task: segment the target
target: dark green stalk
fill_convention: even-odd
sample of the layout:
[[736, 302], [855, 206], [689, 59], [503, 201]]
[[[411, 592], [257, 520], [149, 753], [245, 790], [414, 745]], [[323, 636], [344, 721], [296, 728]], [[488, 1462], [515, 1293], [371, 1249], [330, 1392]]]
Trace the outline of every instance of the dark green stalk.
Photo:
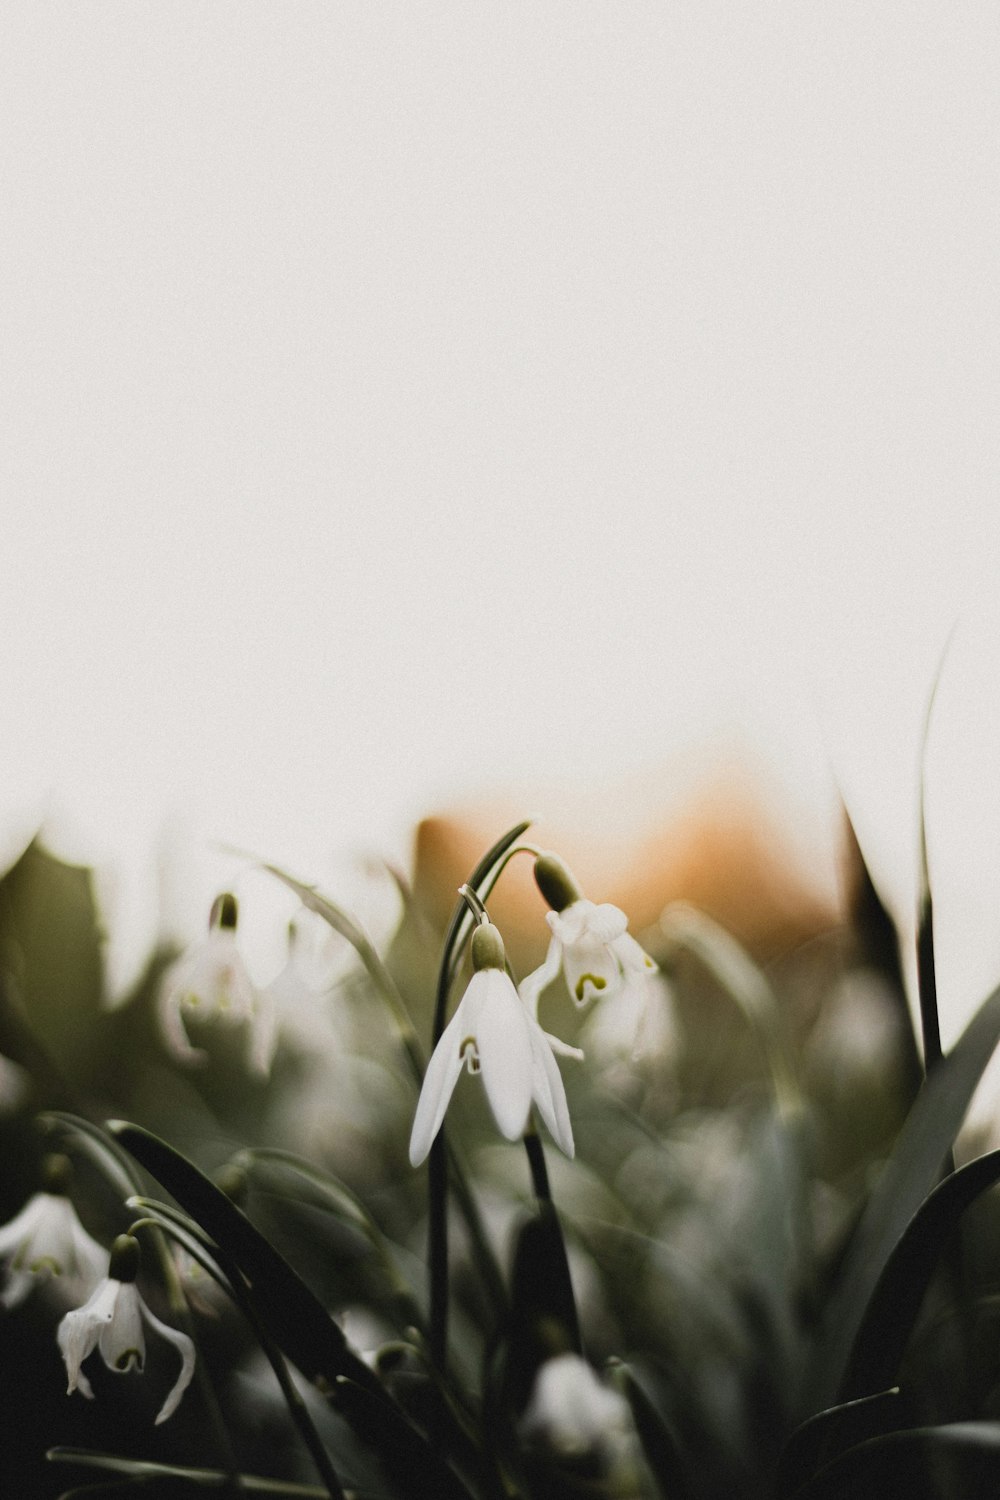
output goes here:
[[[448, 1291], [449, 1282], [447, 1210], [448, 1171], [449, 1158], [445, 1130], [443, 1126], [431, 1146], [428, 1161], [429, 1351], [434, 1367], [444, 1375], [447, 1355]], [[472, 919], [470, 906], [464, 897], [459, 897], [446, 932], [438, 978], [432, 1034], [432, 1051], [444, 1032], [449, 994]], [[481, 890], [493, 870], [530, 825], [525, 820], [507, 832], [481, 859], [469, 878], [468, 885], [481, 899]]]

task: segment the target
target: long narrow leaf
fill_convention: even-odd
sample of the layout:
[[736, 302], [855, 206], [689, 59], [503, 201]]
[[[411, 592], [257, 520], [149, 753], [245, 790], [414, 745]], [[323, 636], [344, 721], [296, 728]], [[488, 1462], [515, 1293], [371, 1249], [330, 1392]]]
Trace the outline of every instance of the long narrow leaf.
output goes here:
[[860, 1399], [835, 1406], [815, 1415], [797, 1428], [785, 1445], [779, 1460], [775, 1484], [778, 1500], [789, 1500], [827, 1463], [844, 1451], [901, 1424], [899, 1388], [892, 1388]]
[[923, 1083], [886, 1166], [869, 1199], [846, 1254], [838, 1284], [828, 1304], [825, 1331], [817, 1347], [809, 1388], [813, 1409], [834, 1405], [858, 1331], [882, 1271], [911, 1218], [937, 1183], [944, 1162], [958, 1132], [976, 1088], [1000, 1038], [1000, 986], [982, 1005], [955, 1045]]
[[975, 1488], [967, 1487], [966, 1494], [995, 1495], [1000, 1485], [1000, 1423], [966, 1422], [899, 1430], [869, 1440], [843, 1453], [796, 1494], [796, 1500], [856, 1500], [860, 1496], [906, 1495], [909, 1500], [936, 1500], [942, 1492], [930, 1465], [939, 1459], [947, 1459], [956, 1471], [961, 1463], [975, 1468]]
[[911, 1221], [886, 1264], [866, 1310], [841, 1387], [841, 1400], [852, 1400], [888, 1386], [895, 1376], [931, 1277], [950, 1236], [964, 1211], [976, 1198], [1000, 1180], [1000, 1149], [979, 1157], [951, 1174], [929, 1197]]

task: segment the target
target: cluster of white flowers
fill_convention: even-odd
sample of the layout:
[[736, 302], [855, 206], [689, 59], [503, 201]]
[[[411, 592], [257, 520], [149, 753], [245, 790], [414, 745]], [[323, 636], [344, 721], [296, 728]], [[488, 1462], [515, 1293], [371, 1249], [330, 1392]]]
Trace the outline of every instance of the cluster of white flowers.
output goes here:
[[[595, 997], [629, 999], [629, 1014], [637, 1007], [636, 985], [656, 971], [656, 965], [627, 932], [627, 918], [615, 907], [586, 901], [555, 855], [537, 855], [535, 871], [538, 885], [552, 908], [546, 916], [552, 934], [545, 962], [517, 987], [510, 976], [501, 936], [484, 911], [471, 939], [473, 977], [429, 1060], [409, 1140], [411, 1163], [418, 1166], [430, 1152], [463, 1068], [481, 1077], [496, 1125], [507, 1140], [523, 1136], [535, 1106], [557, 1145], [571, 1158], [575, 1149], [565, 1090], [555, 1054], [580, 1059], [584, 1054], [543, 1030], [537, 1017], [542, 992], [562, 975], [575, 1004], [582, 1007]], [[53, 1283], [67, 1299], [82, 1303], [64, 1315], [56, 1333], [68, 1374], [68, 1391], [94, 1396], [82, 1364], [96, 1351], [113, 1372], [143, 1371], [146, 1351], [144, 1325], [173, 1346], [181, 1356], [181, 1370], [155, 1421], [162, 1424], [176, 1409], [192, 1377], [196, 1354], [190, 1337], [157, 1319], [135, 1286], [140, 1247], [132, 1236], [120, 1236], [109, 1254], [84, 1228], [66, 1191], [68, 1162], [55, 1156], [48, 1159], [46, 1183], [0, 1231], [0, 1263], [5, 1271], [0, 1306], [14, 1307], [38, 1284]], [[168, 973], [160, 993], [159, 1012], [167, 1044], [179, 1061], [202, 1062], [206, 1054], [188, 1036], [186, 1019], [194, 1016], [247, 1027], [251, 1066], [266, 1076], [274, 1053], [280, 995], [292, 968], [265, 991], [255, 990], [236, 944], [237, 903], [228, 893], [214, 903], [207, 938], [181, 958]], [[537, 1392], [538, 1414], [552, 1404]]]
[[558, 1146], [572, 1158], [574, 1143], [563, 1083], [553, 1053], [580, 1059], [584, 1053], [542, 1030], [537, 1017], [542, 992], [562, 974], [574, 1003], [581, 1008], [595, 997], [623, 999], [656, 972], [656, 964], [627, 931], [627, 917], [615, 906], [586, 901], [557, 856], [539, 853], [535, 862], [535, 880], [552, 908], [545, 917], [552, 933], [545, 961], [516, 988], [508, 972], [502, 941], [495, 927], [484, 918], [474, 932], [472, 943], [473, 975], [455, 1013], [438, 1041], [425, 1075], [411, 1134], [410, 1158], [414, 1167], [424, 1160], [440, 1128], [462, 1069], [481, 1075], [491, 1111], [502, 1135], [511, 1141], [524, 1135], [534, 1103]]

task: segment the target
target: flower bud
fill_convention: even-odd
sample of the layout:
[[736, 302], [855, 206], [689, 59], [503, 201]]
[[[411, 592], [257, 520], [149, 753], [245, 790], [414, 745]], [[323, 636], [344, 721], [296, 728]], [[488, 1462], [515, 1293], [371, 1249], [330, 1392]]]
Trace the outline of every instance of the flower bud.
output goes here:
[[582, 898], [582, 892], [562, 860], [556, 855], [550, 852], [543, 852], [536, 858], [534, 866], [534, 878], [542, 895], [552, 910], [560, 912]]
[[130, 1234], [123, 1234], [116, 1238], [111, 1248], [108, 1274], [110, 1279], [124, 1283], [131, 1283], [136, 1280], [141, 1260], [141, 1252], [138, 1240]]
[[238, 1206], [242, 1206], [246, 1201], [248, 1195], [249, 1185], [246, 1171], [236, 1163], [226, 1163], [215, 1176], [216, 1184], [229, 1199]]
[[68, 1157], [61, 1153], [49, 1153], [43, 1158], [41, 1171], [43, 1191], [51, 1195], [67, 1196], [72, 1178], [72, 1165]]
[[238, 915], [238, 904], [235, 896], [227, 892], [218, 896], [212, 906], [210, 916], [210, 930], [221, 929], [234, 931], [237, 927]]
[[506, 964], [504, 945], [498, 929], [491, 923], [482, 923], [476, 927], [472, 939], [472, 960], [474, 972], [479, 972], [486, 969], [498, 969], [504, 972]]

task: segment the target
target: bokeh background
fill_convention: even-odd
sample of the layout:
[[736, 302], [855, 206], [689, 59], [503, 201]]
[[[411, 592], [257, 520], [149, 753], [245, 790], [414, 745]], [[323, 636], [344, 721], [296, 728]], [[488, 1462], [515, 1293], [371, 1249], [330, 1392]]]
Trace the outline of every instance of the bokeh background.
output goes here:
[[124, 988], [164, 922], [190, 937], [230, 865], [220, 842], [261, 851], [350, 898], [359, 860], [376, 854], [407, 864], [413, 824], [428, 811], [496, 796], [595, 838], [667, 823], [706, 764], [738, 766], [826, 881], [842, 790], [885, 898], [905, 924], [913, 907], [918, 739], [933, 672], [954, 626], [928, 754], [928, 819], [947, 1040], [1000, 968], [997, 652], [999, 339], [997, 314], [1000, 19], [993, 4], [941, 5], [494, 4], [12, 2], [0, 17], [0, 497], [0, 824], [7, 863], [39, 827], [55, 853], [99, 866], [115, 988]]

